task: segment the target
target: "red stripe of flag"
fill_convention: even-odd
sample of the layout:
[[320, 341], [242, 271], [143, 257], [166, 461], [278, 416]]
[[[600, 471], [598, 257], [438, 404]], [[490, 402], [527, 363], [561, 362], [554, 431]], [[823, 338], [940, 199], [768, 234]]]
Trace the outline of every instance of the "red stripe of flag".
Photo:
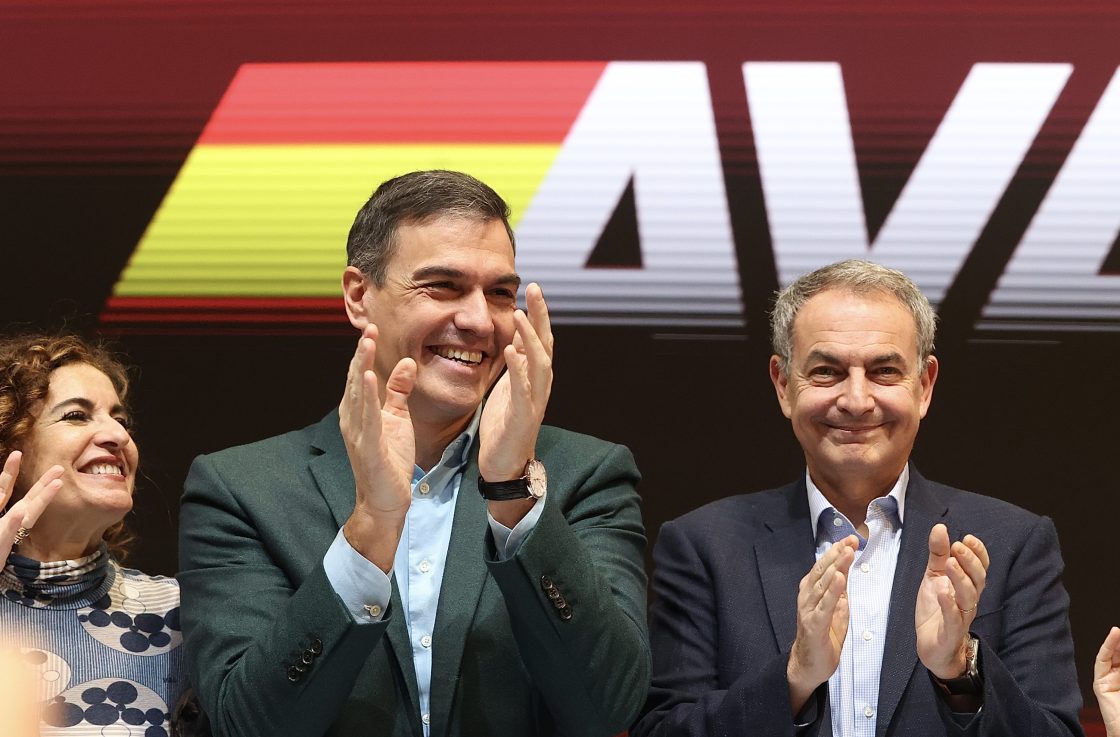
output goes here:
[[524, 143], [561, 144], [605, 68], [606, 62], [418, 62], [414, 63], [355, 63], [243, 64], [199, 139], [200, 144], [391, 143]]

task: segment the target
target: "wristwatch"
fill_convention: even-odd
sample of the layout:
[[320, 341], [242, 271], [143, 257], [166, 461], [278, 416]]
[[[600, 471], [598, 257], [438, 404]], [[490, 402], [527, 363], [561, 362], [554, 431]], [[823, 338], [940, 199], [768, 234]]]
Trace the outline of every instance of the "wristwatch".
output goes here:
[[491, 482], [487, 481], [480, 475], [478, 479], [478, 489], [483, 498], [493, 501], [502, 501], [524, 499], [532, 497], [538, 499], [545, 495], [547, 486], [547, 475], [544, 465], [539, 459], [533, 458], [527, 462], [521, 477], [513, 480]]
[[966, 649], [966, 665], [964, 674], [960, 677], [949, 679], [941, 679], [933, 676], [933, 681], [945, 695], [951, 696], [960, 695], [974, 695], [982, 692], [983, 686], [979, 671], [979, 640], [974, 636], [970, 636]]

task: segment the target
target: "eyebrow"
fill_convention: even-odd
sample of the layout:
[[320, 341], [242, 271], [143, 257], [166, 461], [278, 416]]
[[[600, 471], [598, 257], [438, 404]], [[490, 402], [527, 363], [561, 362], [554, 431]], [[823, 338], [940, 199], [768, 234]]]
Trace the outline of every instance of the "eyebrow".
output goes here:
[[813, 349], [806, 357], [806, 363], [821, 361], [832, 364], [839, 364], [839, 359], [833, 355], [818, 349]]
[[[82, 397], [73, 397], [59, 402], [48, 411], [52, 414], [69, 405], [75, 405], [91, 413], [95, 410], [95, 404], [89, 399]], [[110, 410], [110, 414], [125, 412], [124, 407], [120, 404], [115, 404]]]
[[[412, 275], [413, 281], [439, 277], [453, 279], [462, 279], [466, 277], [466, 273], [461, 270], [450, 267], [437, 265], [420, 267]], [[495, 279], [493, 283], [504, 285], [510, 284], [516, 286], [520, 286], [521, 280], [519, 274], [511, 273], [504, 274]]]
[[[834, 355], [818, 349], [814, 349], [806, 356], [806, 363], [820, 361], [831, 364], [839, 364], [840, 360]], [[890, 352], [876, 356], [870, 361], [870, 365], [877, 365], [895, 363], [905, 363], [904, 357], [897, 352]]]

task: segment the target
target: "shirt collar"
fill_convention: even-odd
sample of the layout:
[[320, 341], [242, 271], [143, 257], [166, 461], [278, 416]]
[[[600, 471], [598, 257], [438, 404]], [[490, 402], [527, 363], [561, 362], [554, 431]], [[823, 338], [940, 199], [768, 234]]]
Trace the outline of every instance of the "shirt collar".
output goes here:
[[[805, 476], [812, 527], [815, 535], [818, 528], [818, 523], [822, 514], [829, 510], [834, 509], [834, 505], [829, 502], [812, 480], [807, 468]], [[905, 501], [909, 478], [909, 466], [907, 463], [890, 491], [886, 496], [893, 497], [897, 505], [897, 513], [900, 526], [904, 520]]]
[[427, 475], [433, 475], [441, 471], [459, 471], [466, 465], [469, 459], [470, 450], [477, 435], [481, 416], [482, 404], [476, 410], [467, 426], [445, 449], [438, 464], [426, 474], [418, 465], [414, 466], [413, 483]]

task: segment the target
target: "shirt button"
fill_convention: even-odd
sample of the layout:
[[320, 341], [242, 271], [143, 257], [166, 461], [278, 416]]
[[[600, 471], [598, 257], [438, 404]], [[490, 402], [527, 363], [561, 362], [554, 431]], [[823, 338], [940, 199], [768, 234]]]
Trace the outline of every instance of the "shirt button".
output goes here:
[[430, 714], [426, 713], [422, 715], [422, 721], [424, 725], [430, 725]]
[[874, 716], [874, 711], [870, 705], [864, 707], [863, 713], [865, 717], [870, 718]]
[[426, 482], [421, 482], [418, 488], [421, 494], [427, 495], [430, 491], [430, 485]]
[[430, 648], [432, 644], [432, 637], [429, 635], [423, 635], [420, 640], [421, 644], [424, 648]]
[[864, 562], [860, 564], [860, 569], [863, 573], [867, 573], [869, 572], [871, 568], [869, 564], [870, 563]]
[[426, 560], [422, 560], [418, 565], [419, 570], [423, 573], [427, 573], [430, 572], [432, 567], [430, 562]]
[[838, 516], [833, 518], [833, 525], [836, 527], [841, 527], [843, 523], [842, 519]]
[[873, 635], [871, 631], [869, 630], [865, 630], [863, 631], [862, 636], [865, 641], [869, 641], [872, 639]]
[[366, 608], [365, 609], [371, 617], [375, 617], [380, 616], [382, 611], [382, 607], [378, 605], [367, 605], [363, 607]]

